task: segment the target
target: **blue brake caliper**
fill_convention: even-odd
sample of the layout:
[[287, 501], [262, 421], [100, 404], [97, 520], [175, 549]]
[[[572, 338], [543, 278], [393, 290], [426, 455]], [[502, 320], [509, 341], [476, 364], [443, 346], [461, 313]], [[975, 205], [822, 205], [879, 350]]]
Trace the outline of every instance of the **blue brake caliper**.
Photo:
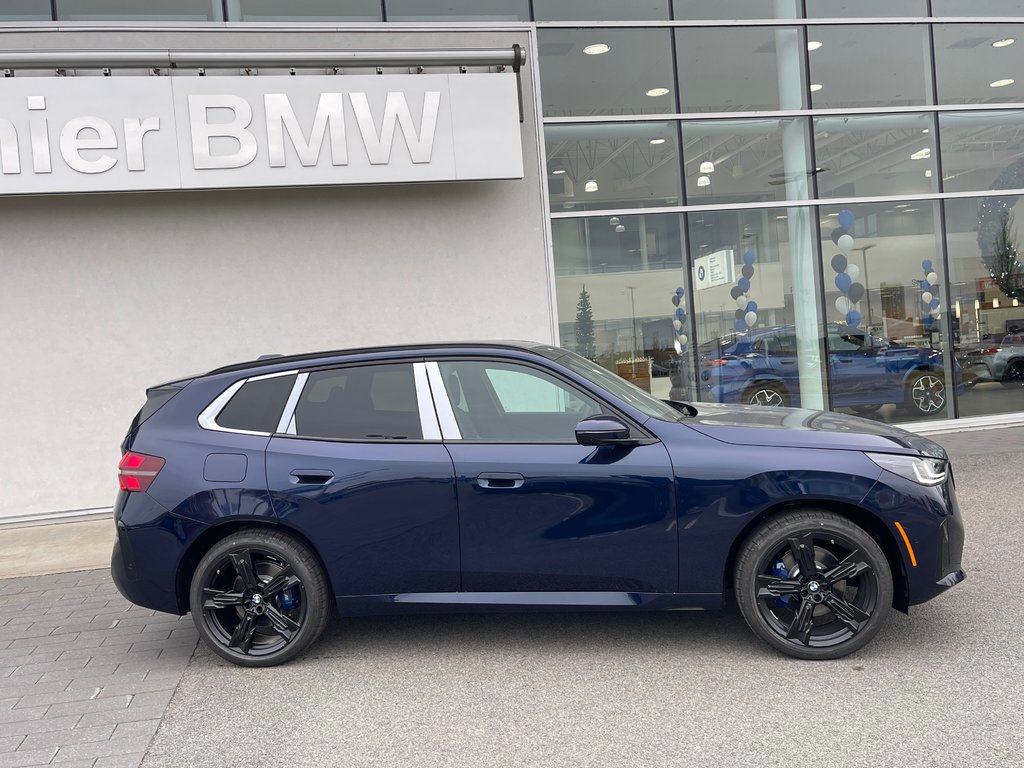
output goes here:
[[298, 601], [296, 596], [294, 596], [291, 589], [281, 591], [278, 596], [278, 606], [281, 610], [288, 611], [295, 607]]
[[[780, 558], [773, 563], [770, 570], [771, 574], [779, 578], [784, 579], [790, 578], [790, 574], [783, 561]], [[789, 596], [780, 596], [775, 599], [775, 606], [781, 608], [785, 608], [789, 601]]]

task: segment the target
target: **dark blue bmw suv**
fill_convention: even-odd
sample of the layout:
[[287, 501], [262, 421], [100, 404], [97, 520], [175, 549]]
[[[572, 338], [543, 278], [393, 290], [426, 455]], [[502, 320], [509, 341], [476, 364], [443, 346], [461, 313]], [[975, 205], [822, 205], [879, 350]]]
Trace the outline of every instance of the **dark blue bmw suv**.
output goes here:
[[261, 359], [153, 387], [123, 442], [112, 571], [121, 594], [140, 606], [192, 616], [202, 637], [217, 654], [239, 665], [266, 666], [292, 659], [317, 639], [334, 610], [344, 615], [382, 611], [560, 609], [719, 609], [731, 593], [752, 630], [773, 647], [796, 658], [833, 659], [859, 649], [877, 633], [891, 605], [905, 611], [961, 581], [962, 526], [947, 455], [939, 445], [910, 433], [853, 417], [807, 410], [662, 402], [575, 353], [539, 344], [487, 342], [369, 349]]

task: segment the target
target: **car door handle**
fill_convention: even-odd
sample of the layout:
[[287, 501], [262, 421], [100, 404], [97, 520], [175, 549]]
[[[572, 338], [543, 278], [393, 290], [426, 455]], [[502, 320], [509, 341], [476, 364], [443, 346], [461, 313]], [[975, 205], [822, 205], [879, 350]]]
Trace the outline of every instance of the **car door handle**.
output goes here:
[[476, 479], [478, 484], [481, 488], [488, 489], [517, 489], [523, 486], [525, 479], [522, 475], [515, 473], [482, 473]]
[[334, 477], [334, 473], [328, 470], [306, 469], [295, 469], [290, 474], [296, 484], [317, 484], [321, 485], [326, 484]]

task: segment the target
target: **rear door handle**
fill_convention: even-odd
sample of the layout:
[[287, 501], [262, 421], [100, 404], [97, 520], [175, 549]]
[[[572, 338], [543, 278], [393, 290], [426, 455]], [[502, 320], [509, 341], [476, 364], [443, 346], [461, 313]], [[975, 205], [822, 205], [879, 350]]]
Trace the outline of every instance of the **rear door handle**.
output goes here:
[[321, 485], [326, 484], [334, 477], [334, 473], [328, 470], [308, 469], [295, 469], [290, 474], [296, 484], [317, 484]]
[[480, 474], [477, 478], [477, 483], [481, 488], [488, 489], [517, 489], [523, 486], [525, 479], [522, 475], [515, 473], [496, 473], [486, 473]]

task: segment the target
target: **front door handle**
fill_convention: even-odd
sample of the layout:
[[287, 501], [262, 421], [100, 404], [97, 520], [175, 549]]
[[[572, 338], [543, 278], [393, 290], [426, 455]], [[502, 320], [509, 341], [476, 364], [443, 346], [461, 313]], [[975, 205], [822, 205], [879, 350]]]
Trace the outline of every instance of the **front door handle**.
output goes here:
[[488, 489], [517, 489], [523, 486], [525, 479], [522, 475], [515, 473], [505, 473], [495, 472], [480, 474], [477, 478], [477, 483], [481, 488]]
[[324, 485], [334, 478], [334, 473], [328, 470], [308, 469], [295, 469], [290, 474], [296, 484], [313, 484]]

